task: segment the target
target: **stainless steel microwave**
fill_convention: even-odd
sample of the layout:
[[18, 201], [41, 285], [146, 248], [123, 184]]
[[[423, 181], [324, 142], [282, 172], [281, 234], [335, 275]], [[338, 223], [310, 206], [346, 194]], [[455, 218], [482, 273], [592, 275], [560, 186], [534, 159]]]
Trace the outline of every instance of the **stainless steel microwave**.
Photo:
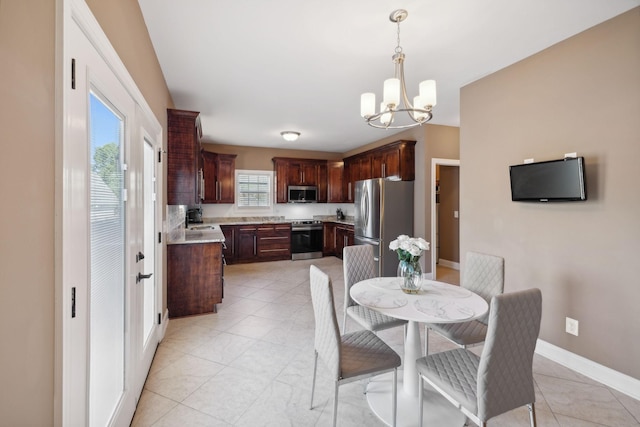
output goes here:
[[316, 186], [288, 186], [288, 203], [316, 203], [317, 199], [318, 191]]

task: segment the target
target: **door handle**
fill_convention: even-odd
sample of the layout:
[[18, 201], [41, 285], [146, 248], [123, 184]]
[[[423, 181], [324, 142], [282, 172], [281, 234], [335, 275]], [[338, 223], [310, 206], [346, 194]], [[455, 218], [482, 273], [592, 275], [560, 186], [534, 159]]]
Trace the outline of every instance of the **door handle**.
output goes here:
[[150, 278], [152, 275], [152, 273], [148, 274], [143, 274], [139, 272], [136, 277], [136, 283], [139, 283], [141, 280]]

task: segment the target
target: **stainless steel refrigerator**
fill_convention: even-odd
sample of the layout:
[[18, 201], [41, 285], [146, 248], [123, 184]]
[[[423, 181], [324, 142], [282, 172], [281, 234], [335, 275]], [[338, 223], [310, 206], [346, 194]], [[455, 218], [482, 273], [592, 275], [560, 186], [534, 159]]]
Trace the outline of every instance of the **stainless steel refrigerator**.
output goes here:
[[355, 222], [354, 226], [355, 244], [368, 244], [374, 246], [374, 259], [378, 268], [378, 276], [395, 276], [397, 272], [398, 261], [397, 254], [389, 249], [389, 243], [402, 234], [413, 236], [414, 210], [414, 181], [391, 181], [380, 178], [360, 181], [355, 182]]

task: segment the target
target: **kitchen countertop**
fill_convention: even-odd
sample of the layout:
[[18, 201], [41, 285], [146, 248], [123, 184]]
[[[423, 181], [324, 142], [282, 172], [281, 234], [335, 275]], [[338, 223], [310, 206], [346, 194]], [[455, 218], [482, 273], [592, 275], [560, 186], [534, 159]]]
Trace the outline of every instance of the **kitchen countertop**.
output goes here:
[[166, 244], [183, 244], [206, 243], [225, 243], [225, 237], [218, 224], [205, 224], [212, 228], [200, 229], [190, 229], [184, 230], [184, 234], [180, 238], [173, 240], [169, 240]]
[[[266, 217], [262, 218], [252, 217], [232, 217], [226, 218], [222, 221], [214, 223], [208, 218], [203, 218], [204, 222], [200, 224], [193, 224], [189, 225], [189, 229], [185, 229], [174, 239], [168, 239], [167, 244], [219, 243], [225, 243], [225, 237], [220, 227], [222, 225], [255, 225], [264, 224], [291, 223], [294, 219], [286, 219], [279, 217]], [[337, 220], [334, 216], [328, 217], [314, 217], [314, 219], [324, 222], [328, 222], [345, 225], [353, 226], [354, 222], [352, 218], [348, 217], [343, 220]]]

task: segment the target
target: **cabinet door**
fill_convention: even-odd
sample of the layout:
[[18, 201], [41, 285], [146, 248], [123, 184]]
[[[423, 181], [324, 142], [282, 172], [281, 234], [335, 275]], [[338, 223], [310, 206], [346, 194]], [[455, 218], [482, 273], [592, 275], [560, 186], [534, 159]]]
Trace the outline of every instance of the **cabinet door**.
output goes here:
[[225, 260], [227, 264], [233, 264], [235, 260], [236, 246], [236, 225], [221, 225], [220, 227], [225, 237], [225, 243], [223, 246], [223, 253]]
[[323, 232], [323, 255], [328, 256], [335, 255], [336, 251], [336, 227], [335, 223], [324, 223]]
[[238, 226], [236, 230], [237, 247], [236, 258], [239, 261], [245, 262], [257, 259], [257, 243], [256, 226]]
[[329, 162], [327, 166], [328, 172], [327, 183], [328, 181], [327, 196], [327, 201], [330, 203], [339, 203], [344, 201], [343, 196], [344, 167], [344, 162]]
[[317, 201], [321, 203], [326, 203], [328, 196], [328, 188], [327, 190], [328, 182], [328, 173], [326, 161], [318, 164], [316, 168], [317, 178], [316, 183], [318, 190], [317, 197]]
[[216, 203], [217, 199], [217, 195], [216, 188], [217, 188], [216, 177], [218, 172], [217, 167], [217, 154], [206, 151], [202, 151], [203, 167], [203, 195], [204, 193], [203, 203]]
[[276, 203], [288, 203], [288, 195], [287, 191], [288, 183], [288, 166], [289, 166], [287, 161], [274, 159], [275, 181]]
[[236, 155], [218, 154], [217, 169], [217, 203], [228, 203], [232, 204], [235, 203], [235, 161]]
[[200, 203], [201, 197], [201, 178], [200, 141], [201, 131], [198, 112], [167, 109], [167, 116], [168, 126], [167, 139], [167, 204], [174, 205], [192, 205]]

